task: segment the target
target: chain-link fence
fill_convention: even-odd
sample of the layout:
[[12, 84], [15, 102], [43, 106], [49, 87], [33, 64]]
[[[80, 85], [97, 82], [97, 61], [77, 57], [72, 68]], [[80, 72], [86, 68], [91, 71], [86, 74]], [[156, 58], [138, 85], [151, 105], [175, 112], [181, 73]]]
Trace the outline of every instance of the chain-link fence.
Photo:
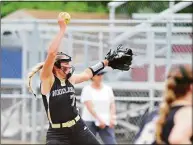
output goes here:
[[[2, 95], [2, 111], [1, 118], [2, 122], [1, 126], [2, 136], [2, 140], [10, 140], [14, 141], [16, 140], [20, 141], [22, 138], [22, 136], [25, 136], [25, 142], [30, 143], [45, 143], [47, 128], [48, 130], [48, 123], [47, 118], [41, 98], [36, 99], [31, 96], [26, 96], [19, 95], [13, 94], [15, 95]], [[138, 98], [136, 94], [140, 94], [139, 92], [135, 93], [129, 93], [135, 97], [130, 96], [124, 97], [116, 97], [117, 115], [117, 120], [118, 124], [115, 128], [116, 139], [118, 143], [130, 143], [134, 141], [135, 135], [139, 128], [139, 125], [144, 114], [147, 110], [149, 106], [149, 100], [145, 97], [140, 97]], [[78, 100], [77, 105], [80, 110], [80, 114], [82, 111], [82, 105], [79, 101], [79, 97], [77, 96]], [[23, 109], [25, 110], [25, 114], [23, 114]], [[128, 93], [128, 90], [124, 91]], [[142, 93], [141, 96], [145, 96]]]
[[[104, 77], [104, 82], [112, 87], [116, 98], [117, 118], [118, 125], [115, 128], [116, 138], [119, 143], [133, 143], [140, 124], [141, 120], [148, 109], [150, 110], [157, 106], [161, 98], [164, 86], [164, 80], [168, 70], [172, 65], [181, 64], [191, 64], [192, 54], [192, 19], [185, 19], [170, 19], [178, 16], [169, 13], [167, 18], [160, 17], [160, 14], [149, 15], [139, 14], [137, 10], [136, 13], [130, 16], [131, 20], [73, 20], [69, 26], [67, 32], [59, 49], [72, 56], [73, 60], [73, 65], [77, 68], [75, 73], [79, 73], [87, 67], [103, 59], [108, 50], [111, 48], [115, 49], [119, 44], [132, 49], [135, 54], [131, 71], [123, 72], [109, 69], [108, 73]], [[44, 143], [48, 124], [42, 101], [40, 97], [36, 99], [28, 93], [25, 86], [26, 76], [30, 68], [37, 63], [44, 60], [46, 56], [46, 52], [51, 40], [58, 30], [55, 20], [3, 20], [1, 24], [2, 34], [1, 33], [2, 55], [1, 59], [2, 63], [1, 102], [2, 105], [1, 110], [1, 133], [2, 131], [1, 139], [20, 140], [32, 143]], [[79, 100], [82, 89], [88, 82], [75, 85], [78, 105], [81, 113], [82, 105]], [[39, 80], [37, 76], [34, 79], [32, 87], [39, 95]], [[114, 21], [114, 26], [110, 25]]]

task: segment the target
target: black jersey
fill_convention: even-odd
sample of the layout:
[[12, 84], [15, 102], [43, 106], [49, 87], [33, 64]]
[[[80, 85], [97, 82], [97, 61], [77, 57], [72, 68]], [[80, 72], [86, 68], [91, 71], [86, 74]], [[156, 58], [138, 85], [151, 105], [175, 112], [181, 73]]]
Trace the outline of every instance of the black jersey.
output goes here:
[[49, 122], [52, 123], [63, 123], [73, 119], [78, 115], [78, 110], [76, 106], [76, 102], [75, 91], [74, 86], [67, 80], [63, 85], [60, 80], [55, 76], [55, 80], [51, 89], [50, 93], [46, 95], [42, 95], [43, 101], [48, 118]]
[[[135, 144], [153, 144], [153, 145], [157, 144], [155, 140], [155, 136], [156, 130], [155, 131], [156, 126], [156, 122], [159, 116], [157, 108], [156, 110], [152, 112], [144, 117], [142, 123], [140, 127], [140, 129], [136, 136]], [[174, 125], [174, 116], [177, 111], [184, 106], [173, 106], [170, 111], [166, 119], [165, 125], [163, 126], [162, 139], [166, 144], [169, 144], [168, 138], [172, 129]], [[191, 137], [191, 142], [193, 138], [193, 137]]]
[[[161, 135], [162, 139], [166, 144], [170, 144], [168, 139], [171, 131], [174, 126], [174, 117], [177, 111], [183, 107], [185, 106], [182, 105], [178, 105], [180, 106], [175, 106], [171, 107], [171, 109], [166, 119], [165, 123], [163, 127], [163, 130]], [[191, 136], [191, 140], [192, 142], [192, 138]], [[156, 144], [156, 142], [153, 143]]]
[[166, 144], [170, 144], [169, 143], [168, 139], [171, 131], [174, 126], [174, 117], [176, 113], [180, 108], [185, 107], [182, 105], [178, 105], [180, 106], [173, 106], [170, 111], [166, 119], [165, 125], [163, 126], [162, 139]]

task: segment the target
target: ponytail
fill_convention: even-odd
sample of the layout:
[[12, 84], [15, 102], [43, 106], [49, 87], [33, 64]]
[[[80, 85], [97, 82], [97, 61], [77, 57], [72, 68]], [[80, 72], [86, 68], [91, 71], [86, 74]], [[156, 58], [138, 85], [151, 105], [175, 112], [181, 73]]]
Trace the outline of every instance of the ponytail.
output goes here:
[[35, 66], [33, 67], [31, 72], [28, 73], [28, 75], [27, 80], [28, 78], [27, 82], [27, 86], [29, 91], [35, 95], [33, 96], [36, 96], [33, 92], [31, 85], [32, 77], [33, 77], [35, 73], [39, 72], [42, 68], [44, 64], [44, 62], [40, 62], [42, 63], [39, 63]]
[[163, 125], [164, 125], [168, 114], [172, 103], [173, 103], [174, 100], [175, 102], [176, 97], [174, 91], [174, 87], [175, 89], [176, 84], [174, 80], [175, 79], [169, 78], [166, 84], [166, 86], [165, 97], [163, 102], [160, 107], [159, 117], [157, 122], [156, 125], [156, 142], [159, 144], [164, 144], [163, 140], [162, 142]]

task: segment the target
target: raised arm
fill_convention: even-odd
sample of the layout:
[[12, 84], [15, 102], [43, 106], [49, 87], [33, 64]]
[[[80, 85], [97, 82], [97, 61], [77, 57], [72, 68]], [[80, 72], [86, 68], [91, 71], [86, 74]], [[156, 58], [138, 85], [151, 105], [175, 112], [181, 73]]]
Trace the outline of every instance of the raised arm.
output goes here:
[[97, 63], [97, 64], [86, 69], [81, 73], [79, 74], [73, 74], [71, 78], [70, 77], [71, 82], [73, 82], [75, 84], [90, 80], [96, 73], [103, 69], [104, 69], [105, 66], [108, 66], [108, 60], [104, 59], [106, 60], [104, 60], [101, 62]]
[[60, 27], [60, 30], [56, 36], [53, 40], [47, 52], [47, 57], [43, 66], [42, 70], [40, 74], [40, 78], [42, 82], [42, 90], [41, 90], [43, 94], [47, 94], [50, 91], [52, 83], [53, 83], [53, 74], [52, 72], [55, 61], [56, 56], [62, 39], [64, 35], [66, 29], [66, 25], [63, 19], [59, 17], [58, 19], [58, 23]]

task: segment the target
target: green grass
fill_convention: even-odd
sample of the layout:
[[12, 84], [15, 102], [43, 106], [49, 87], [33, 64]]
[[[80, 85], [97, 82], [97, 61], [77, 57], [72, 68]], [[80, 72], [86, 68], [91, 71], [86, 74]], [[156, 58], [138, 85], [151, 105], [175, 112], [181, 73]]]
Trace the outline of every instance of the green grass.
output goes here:
[[[93, 12], [104, 13], [108, 13], [109, 10], [107, 5], [109, 1], [105, 1], [99, 2], [101, 1], [97, 1], [91, 2], [93, 1], [75, 2], [67, 2], [57, 1], [53, 2], [53, 1], [42, 2], [38, 1], [34, 2], [26, 1], [25, 2], [21, 1], [13, 2], [1, 2], [1, 17], [3, 17], [10, 13], [20, 9], [25, 9], [23, 8], [29, 9], [33, 9], [52, 10], [58, 10], [72, 12]], [[116, 13], [122, 13], [130, 15], [133, 13], [150, 13], [148, 12], [155, 13], [153, 12], [158, 13], [168, 8], [169, 4], [167, 1], [147, 1], [143, 0], [145, 1], [137, 1], [139, 2], [134, 1], [128, 2], [125, 4], [121, 6], [116, 9]], [[193, 9], [192, 10], [192, 5], [179, 12], [186, 13], [192, 13]], [[179, 3], [177, 2], [176, 2], [174, 3]]]
[[64, 2], [58, 1], [54, 2], [52, 1], [50, 2], [2, 2], [1, 9], [1, 17], [3, 17], [10, 13], [20, 9], [34, 9], [51, 10], [58, 10], [72, 12], [98, 12], [103, 13], [108, 12], [107, 3], [95, 2]]

